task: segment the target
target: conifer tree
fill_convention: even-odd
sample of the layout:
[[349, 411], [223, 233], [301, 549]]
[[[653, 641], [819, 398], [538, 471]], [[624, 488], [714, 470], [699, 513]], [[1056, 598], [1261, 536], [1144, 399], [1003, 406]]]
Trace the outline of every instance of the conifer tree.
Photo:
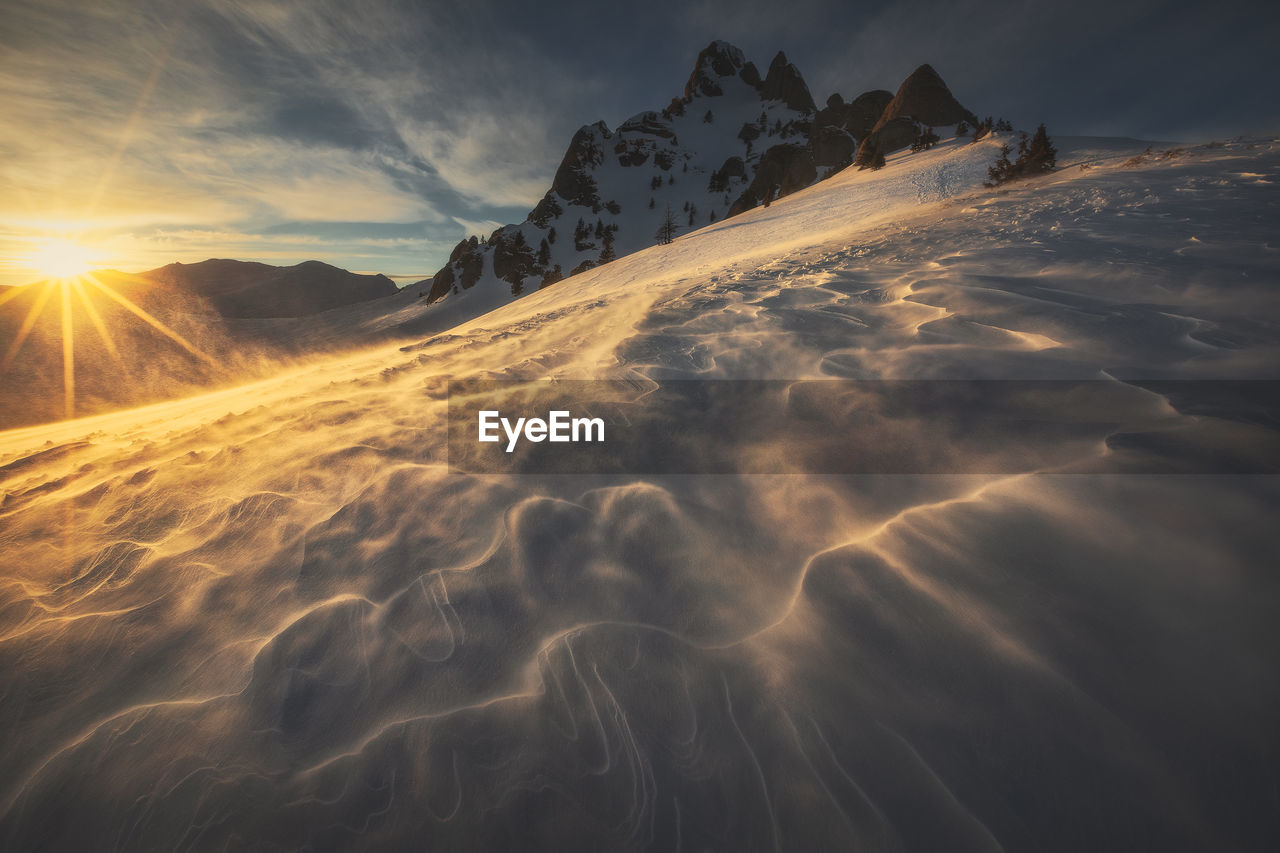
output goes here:
[[1057, 152], [1048, 135], [1044, 124], [1040, 124], [1027, 147], [1023, 169], [1024, 173], [1030, 175], [1038, 174], [1050, 171], [1056, 166], [1056, 158]]
[[678, 230], [678, 226], [675, 217], [669, 205], [667, 205], [665, 211], [664, 218], [655, 235], [657, 242], [661, 245], [669, 244], [674, 240]]
[[918, 123], [915, 128], [915, 134], [910, 149], [914, 153], [930, 149], [939, 141], [939, 137], [929, 127]]
[[985, 185], [989, 187], [997, 186], [1011, 179], [1013, 172], [1014, 164], [1010, 161], [1009, 156], [1012, 152], [1008, 144], [1001, 147], [1000, 155], [995, 164], [988, 169], [988, 180]]
[[989, 168], [989, 179], [986, 186], [997, 186], [1011, 180], [1042, 174], [1051, 171], [1056, 165], [1056, 150], [1048, 136], [1045, 127], [1042, 123], [1029, 141], [1026, 134], [1022, 133], [1019, 143], [1017, 160], [1011, 162], [1009, 156], [1012, 152], [1008, 145], [1002, 146], [1000, 157], [993, 166]]

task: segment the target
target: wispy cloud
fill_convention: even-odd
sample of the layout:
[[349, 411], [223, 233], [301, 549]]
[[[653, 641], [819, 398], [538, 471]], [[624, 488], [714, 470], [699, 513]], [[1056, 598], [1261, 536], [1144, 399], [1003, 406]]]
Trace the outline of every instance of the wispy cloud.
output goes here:
[[1279, 13], [1249, 0], [1203, 3], [1149, 0], [1119, 5], [1098, 0], [1053, 6], [1010, 0], [798, 0], [784, 4], [760, 0], [654, 0], [643, 9], [620, 10], [583, 0], [552, 0], [539, 4], [307, 0], [6, 0], [0, 37], [0, 222], [14, 228], [87, 228], [140, 234], [197, 225], [207, 229], [267, 233], [285, 223], [420, 223], [424, 239], [446, 246], [464, 229], [520, 219], [544, 192], [575, 128], [601, 118], [613, 124], [636, 112], [661, 106], [681, 89], [697, 50], [715, 37], [735, 40], [760, 65], [781, 47], [801, 67], [817, 97], [896, 85], [917, 63], [933, 62], [968, 107], [1027, 123], [1045, 120], [1056, 131], [1227, 135], [1276, 124], [1273, 92], [1280, 83], [1280, 68], [1270, 58]]
[[107, 0], [91, 6], [72, 0], [20, 0], [5, 11], [11, 27], [0, 36], [0, 91], [7, 120], [0, 129], [0, 221], [13, 228], [138, 233], [199, 223], [208, 234], [267, 230], [278, 223], [423, 223], [423, 247], [456, 242], [459, 222], [494, 223], [520, 217], [543, 193], [568, 134], [552, 107], [572, 101], [574, 88], [518, 33], [502, 33], [482, 4], [467, 10], [429, 9], [426, 15], [398, 3], [365, 3], [357, 16], [347, 4], [320, 2], [168, 3]]

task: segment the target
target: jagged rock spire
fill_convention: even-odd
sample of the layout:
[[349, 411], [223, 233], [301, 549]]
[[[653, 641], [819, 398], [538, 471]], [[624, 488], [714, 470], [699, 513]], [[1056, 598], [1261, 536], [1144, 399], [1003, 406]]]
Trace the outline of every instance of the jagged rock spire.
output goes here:
[[815, 104], [809, 90], [796, 66], [788, 61], [784, 53], [780, 50], [772, 61], [767, 74], [760, 88], [761, 97], [781, 101], [794, 110], [810, 112], [815, 111]]
[[684, 93], [686, 99], [691, 99], [697, 96], [718, 96], [723, 94], [720, 78], [738, 76], [752, 86], [759, 86], [760, 80], [758, 72], [754, 65], [746, 60], [741, 50], [727, 42], [718, 40], [712, 42], [698, 54], [694, 69], [686, 85]]
[[879, 130], [895, 119], [905, 117], [932, 127], [957, 124], [961, 121], [977, 121], [972, 113], [956, 100], [939, 74], [928, 64], [923, 64], [910, 74], [901, 85], [893, 99], [886, 108], [873, 130]]

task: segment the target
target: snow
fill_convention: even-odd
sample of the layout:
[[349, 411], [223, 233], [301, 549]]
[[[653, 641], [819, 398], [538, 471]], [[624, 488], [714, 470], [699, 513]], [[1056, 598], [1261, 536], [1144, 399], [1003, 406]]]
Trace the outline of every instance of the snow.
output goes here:
[[[799, 140], [789, 123], [806, 121], [811, 117], [774, 100], [764, 100], [756, 89], [734, 74], [716, 79], [721, 95], [695, 94], [679, 113], [641, 112], [611, 131], [601, 123], [582, 127], [578, 134], [592, 145], [596, 156], [584, 170], [595, 183], [600, 204], [596, 209], [556, 198], [563, 212], [541, 225], [528, 220], [499, 230], [508, 238], [519, 232], [535, 253], [546, 237], [550, 256], [548, 270], [558, 264], [566, 277], [585, 260], [596, 262], [603, 248], [602, 239], [590, 237], [579, 251], [572, 237], [579, 220], [590, 230], [597, 224], [616, 227], [615, 246], [619, 256], [656, 243], [655, 234], [670, 206], [683, 233], [710, 222], [712, 214], [720, 220], [749, 183], [762, 154], [776, 143]], [[482, 277], [472, 289], [457, 288], [443, 299], [457, 303], [450, 311], [452, 317], [481, 314], [512, 297], [512, 285], [496, 278], [491, 255], [487, 254]], [[733, 155], [745, 160], [747, 178], [731, 180], [724, 192], [710, 192], [709, 178]], [[752, 145], [737, 137], [744, 124], [758, 124], [764, 118], [764, 130]], [[634, 148], [644, 151], [647, 160], [637, 165], [623, 165], [621, 158]], [[536, 290], [541, 280], [535, 275], [526, 277], [523, 291]], [[742, 56], [736, 48], [720, 44], [741, 64]], [[618, 204], [619, 214], [610, 213], [608, 204]], [[550, 241], [550, 229], [555, 228], [557, 240]], [[704, 121], [709, 111], [713, 122]]]
[[[848, 171], [772, 204], [636, 253], [448, 328], [423, 328], [413, 340], [320, 359], [250, 386], [0, 436], [0, 697], [0, 837], [8, 849], [298, 847], [490, 849], [882, 849], [1270, 849], [1278, 839], [1272, 804], [1277, 743], [1275, 476], [1018, 473], [986, 476], [471, 476], [449, 473], [444, 454], [445, 379], [472, 376], [607, 378], [802, 378], [1275, 379], [1280, 357], [1275, 230], [1280, 141], [1240, 141], [1126, 168], [1144, 144], [1059, 139], [1061, 171], [995, 191], [980, 186], [1000, 138], [893, 156], [882, 171]], [[1267, 430], [1158, 399], [1161, 415], [1188, 429]], [[412, 329], [430, 316], [412, 305], [385, 321], [364, 305], [328, 322]], [[1122, 457], [1104, 423], [1084, 462]]]

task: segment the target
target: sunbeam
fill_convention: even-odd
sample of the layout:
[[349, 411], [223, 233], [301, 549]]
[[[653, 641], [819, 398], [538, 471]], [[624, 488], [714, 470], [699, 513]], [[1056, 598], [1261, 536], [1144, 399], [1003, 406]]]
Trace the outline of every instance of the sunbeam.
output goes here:
[[88, 317], [98, 334], [109, 354], [123, 367], [127, 367], [114, 342], [101, 316], [89, 295], [85, 290], [79, 278], [71, 280], [71, 285], [77, 293]]
[[90, 272], [79, 276], [69, 276], [50, 279], [22, 288], [15, 288], [0, 297], [0, 305], [24, 293], [36, 292], [36, 296], [0, 363], [0, 372], [9, 372], [56, 291], [60, 302], [58, 324], [62, 363], [63, 402], [62, 414], [65, 419], [76, 417], [75, 318], [76, 297], [108, 353], [126, 376], [132, 374], [90, 292], [85, 286], [86, 282], [193, 356], [221, 371], [222, 367], [218, 361], [144, 309]]
[[74, 417], [75, 404], [74, 353], [74, 328], [72, 319], [70, 282], [65, 278], [60, 280], [62, 348], [63, 363], [64, 407], [65, 418], [70, 419]]
[[23, 322], [18, 332], [0, 364], [0, 370], [7, 370], [21, 349], [43, 310], [52, 292], [52, 286], [50, 282], [45, 282], [38, 297]]
[[6, 292], [0, 295], [0, 306], [2, 306], [13, 299], [23, 294], [26, 290], [22, 287], [12, 287]]
[[84, 278], [113, 300], [161, 333], [168, 337], [190, 353], [215, 367], [220, 366], [216, 360], [193, 345], [181, 335], [167, 326], [140, 307], [101, 281], [93, 273], [87, 273]]

